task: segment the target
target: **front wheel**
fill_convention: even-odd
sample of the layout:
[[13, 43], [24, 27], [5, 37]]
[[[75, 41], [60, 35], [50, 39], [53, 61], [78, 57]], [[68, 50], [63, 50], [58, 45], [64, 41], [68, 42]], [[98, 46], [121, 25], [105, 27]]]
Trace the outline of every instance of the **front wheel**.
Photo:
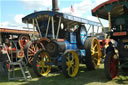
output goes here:
[[117, 76], [118, 72], [118, 59], [116, 54], [112, 52], [110, 52], [106, 54], [104, 65], [104, 69], [105, 75], [107, 78], [107, 79], [111, 80], [115, 78]]
[[48, 52], [41, 50], [37, 52], [34, 57], [33, 64], [33, 69], [37, 76], [41, 77], [42, 76], [46, 76], [51, 70], [51, 65], [47, 65], [46, 63], [50, 63], [51, 62], [50, 57], [48, 54]]
[[70, 78], [74, 77], [78, 74], [79, 68], [79, 59], [77, 53], [74, 51], [68, 51], [66, 52], [65, 52], [64, 56], [62, 58], [62, 70], [65, 76], [69, 78], [70, 76]]

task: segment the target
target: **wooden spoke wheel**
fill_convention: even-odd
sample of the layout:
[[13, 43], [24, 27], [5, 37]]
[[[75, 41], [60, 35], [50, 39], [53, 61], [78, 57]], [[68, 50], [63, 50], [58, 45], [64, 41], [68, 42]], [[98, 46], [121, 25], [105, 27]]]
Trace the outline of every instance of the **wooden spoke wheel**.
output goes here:
[[47, 65], [45, 64], [51, 62], [50, 57], [48, 54], [48, 52], [41, 50], [39, 51], [38, 51], [34, 57], [33, 64], [33, 69], [37, 76], [41, 77], [42, 76], [46, 76], [51, 70], [51, 65]]
[[87, 62], [85, 62], [88, 69], [93, 70], [98, 68], [100, 64], [100, 58], [102, 55], [102, 54], [99, 43], [97, 39], [98, 38], [92, 37], [90, 38], [88, 38], [85, 42], [84, 44], [86, 52], [85, 61]]
[[117, 55], [115, 53], [111, 52], [110, 52], [106, 54], [104, 65], [104, 70], [106, 77], [110, 80], [114, 79], [117, 75], [118, 73], [118, 62]]
[[38, 45], [36, 41], [34, 42], [29, 41], [26, 45], [24, 49], [24, 52], [29, 64], [31, 64], [34, 58], [34, 56], [38, 51], [39, 49]]
[[66, 77], [74, 77], [78, 74], [79, 68], [79, 59], [77, 53], [74, 51], [67, 51], [63, 57], [62, 58], [62, 68], [63, 72]]
[[19, 39], [19, 44], [22, 50], [23, 48], [24, 50], [24, 46], [30, 41], [30, 37], [26, 35], [20, 35], [18, 41]]

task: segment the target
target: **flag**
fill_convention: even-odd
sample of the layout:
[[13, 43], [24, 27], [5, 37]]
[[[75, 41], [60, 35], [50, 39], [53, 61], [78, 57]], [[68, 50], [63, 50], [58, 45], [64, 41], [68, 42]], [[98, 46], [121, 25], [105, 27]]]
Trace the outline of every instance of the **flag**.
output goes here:
[[71, 12], [74, 12], [74, 8], [71, 4]]

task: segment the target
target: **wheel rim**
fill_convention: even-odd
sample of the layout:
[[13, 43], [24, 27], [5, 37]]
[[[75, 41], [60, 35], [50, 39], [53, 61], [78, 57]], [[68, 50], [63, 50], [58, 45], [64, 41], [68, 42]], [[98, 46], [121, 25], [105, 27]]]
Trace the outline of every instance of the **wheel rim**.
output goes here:
[[97, 39], [94, 39], [92, 43], [91, 50], [91, 54], [92, 62], [95, 68], [97, 68], [100, 64], [100, 58], [102, 54], [101, 53], [99, 44]]
[[19, 43], [21, 47], [21, 49], [24, 49], [24, 47], [30, 40], [29, 36], [20, 36], [19, 39]]
[[118, 69], [117, 64], [118, 66], [118, 60], [116, 59], [114, 59], [114, 55], [113, 53], [112, 57], [109, 58], [109, 72], [112, 78], [112, 79], [116, 77], [118, 73]]
[[77, 75], [79, 68], [79, 60], [77, 54], [75, 52], [71, 51], [72, 52], [68, 52], [66, 55], [66, 63], [67, 69], [66, 69], [68, 73], [69, 76], [71, 77], [75, 77]]
[[46, 63], [51, 62], [50, 59], [50, 58], [47, 52], [41, 52], [38, 56], [36, 62], [37, 72], [38, 70], [39, 74], [43, 75], [41, 76], [46, 76], [51, 70], [51, 65], [46, 65]]
[[34, 43], [33, 42], [30, 46], [29, 48], [28, 46], [28, 48], [27, 52], [28, 50], [27, 54], [28, 62], [31, 63], [33, 61], [34, 57], [34, 56], [37, 52], [39, 49], [37, 45], [37, 42], [36, 44]]

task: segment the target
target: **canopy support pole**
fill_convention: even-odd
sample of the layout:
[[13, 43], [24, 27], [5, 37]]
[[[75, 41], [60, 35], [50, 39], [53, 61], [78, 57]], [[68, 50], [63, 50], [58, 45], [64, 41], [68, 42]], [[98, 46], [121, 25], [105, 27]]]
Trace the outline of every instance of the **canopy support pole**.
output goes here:
[[57, 40], [59, 33], [61, 21], [61, 18], [60, 16], [59, 21], [58, 28], [56, 38]]
[[53, 16], [51, 17], [52, 21], [52, 33], [53, 39], [55, 39], [55, 35], [54, 28], [54, 20]]
[[37, 27], [39, 31], [39, 34], [42, 38], [42, 36], [39, 25], [37, 19], [35, 19], [36, 23], [37, 23]]
[[94, 36], [94, 25], [92, 25], [92, 33], [93, 35], [91, 36]]
[[47, 37], [49, 28], [50, 20], [51, 18], [49, 16], [47, 27], [45, 37]]
[[[108, 16], [109, 24], [109, 34], [111, 31], [111, 12], [108, 12]], [[110, 33], [108, 36], [108, 39], [110, 39]]]
[[35, 41], [35, 25], [34, 27], [35, 23], [33, 18], [33, 38]]
[[97, 34], [99, 31], [99, 25], [97, 28]]
[[87, 32], [90, 30], [91, 26], [92, 25], [90, 25]]
[[109, 32], [111, 32], [111, 12], [108, 12], [108, 16], [109, 24]]
[[97, 14], [96, 16], [98, 19], [102, 27], [102, 32], [106, 31], [104, 29], [104, 27], [101, 21], [98, 16]]

